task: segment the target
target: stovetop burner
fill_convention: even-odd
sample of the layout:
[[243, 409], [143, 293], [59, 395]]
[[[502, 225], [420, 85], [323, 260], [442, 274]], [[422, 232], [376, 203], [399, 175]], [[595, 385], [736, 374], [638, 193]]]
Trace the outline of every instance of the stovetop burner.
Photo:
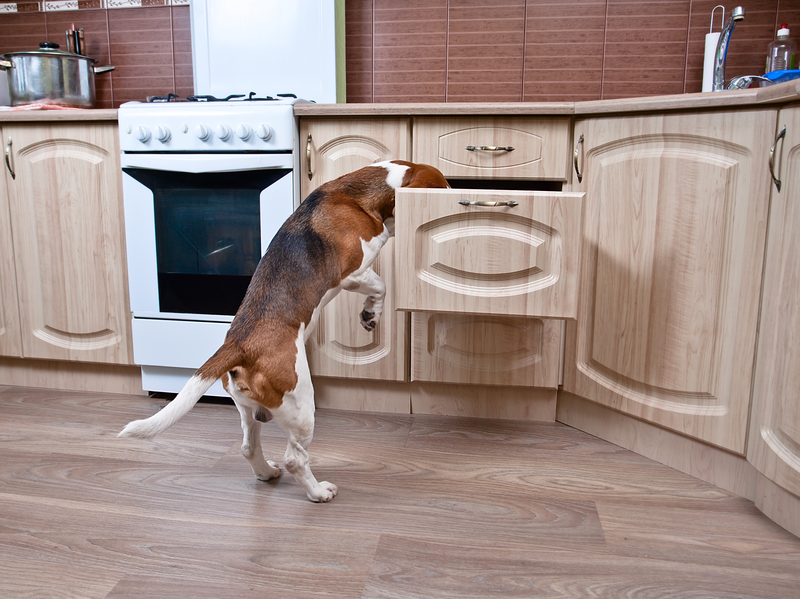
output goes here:
[[166, 96], [150, 96], [146, 99], [148, 103], [183, 102], [217, 102], [240, 101], [278, 101], [283, 98], [297, 98], [296, 94], [276, 94], [277, 97], [267, 96], [261, 97], [257, 97], [255, 92], [250, 92], [245, 98], [245, 94], [233, 94], [223, 98], [219, 98], [212, 95], [195, 95], [189, 96], [185, 99], [181, 99], [177, 94], [170, 93]]

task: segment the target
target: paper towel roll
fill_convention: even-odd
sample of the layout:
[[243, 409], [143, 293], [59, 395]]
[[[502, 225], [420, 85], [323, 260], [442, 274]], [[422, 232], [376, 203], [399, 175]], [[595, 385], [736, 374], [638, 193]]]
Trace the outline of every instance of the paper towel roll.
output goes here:
[[705, 48], [703, 74], [702, 92], [708, 92], [713, 90], [714, 65], [716, 49], [720, 36], [720, 32], [711, 33], [705, 35]]

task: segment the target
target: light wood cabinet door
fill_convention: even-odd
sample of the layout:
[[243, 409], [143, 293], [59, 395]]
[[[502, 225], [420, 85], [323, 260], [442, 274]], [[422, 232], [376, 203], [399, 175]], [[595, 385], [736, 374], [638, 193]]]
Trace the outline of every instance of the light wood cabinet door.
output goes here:
[[800, 195], [800, 107], [780, 110], [778, 129], [787, 128], [783, 144], [778, 144], [777, 170], [782, 183], [780, 192], [773, 186], [770, 212], [760, 329], [753, 389], [753, 401], [748, 459], [761, 473], [787, 491], [800, 496], [800, 348], [794, 343], [800, 336]]
[[[12, 236], [6, 178], [12, 180], [9, 169], [3, 165], [4, 174], [0, 179], [0, 355], [5, 356], [22, 357], [21, 332], [20, 328]], [[3, 146], [7, 143], [7, 138], [3, 137]]]
[[16, 125], [4, 127], [4, 137], [11, 140], [16, 179], [7, 178], [18, 290], [23, 352], [23, 357], [127, 364], [131, 363], [130, 313], [125, 285], [124, 228], [122, 219], [119, 151], [116, 122], [102, 123]]
[[400, 310], [469, 313], [483, 315], [559, 318], [575, 318], [577, 299], [581, 216], [584, 198], [582, 193], [422, 189], [399, 189], [396, 193], [396, 234], [398, 269], [404, 264], [404, 276], [397, 281], [397, 305]]
[[[311, 373], [324, 376], [404, 381], [406, 377], [407, 315], [394, 309], [394, 240], [389, 240], [372, 266], [384, 280], [388, 289], [382, 319], [373, 331], [368, 332], [360, 325], [359, 317], [365, 297], [359, 293], [342, 292], [323, 309], [316, 328], [307, 344]], [[408, 119], [304, 119], [300, 121], [301, 141], [306, 143], [306, 165], [302, 170], [302, 194], [304, 198], [321, 184], [373, 163], [393, 159], [408, 160], [410, 152], [410, 123]]]
[[435, 166], [447, 177], [477, 179], [529, 179], [565, 181], [568, 171], [569, 117], [416, 117], [414, 121], [414, 161]]
[[520, 318], [485, 315], [430, 313], [414, 312], [412, 318], [411, 380], [419, 381], [509, 386], [544, 387], [555, 389], [558, 385], [562, 321], [556, 320]]
[[577, 322], [568, 326], [564, 389], [595, 402], [740, 454], [745, 448], [769, 196], [768, 157], [777, 114], [772, 110], [744, 110], [721, 113], [694, 113], [577, 120], [574, 139], [584, 138], [579, 160], [584, 180], [576, 187], [587, 192]]

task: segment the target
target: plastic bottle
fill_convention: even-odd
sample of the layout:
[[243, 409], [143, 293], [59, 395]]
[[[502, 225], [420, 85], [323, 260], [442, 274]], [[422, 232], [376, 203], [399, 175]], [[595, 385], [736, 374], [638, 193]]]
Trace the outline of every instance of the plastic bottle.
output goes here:
[[790, 31], [787, 24], [783, 23], [777, 33], [777, 38], [768, 46], [768, 54], [766, 64], [766, 73], [777, 71], [796, 69], [798, 67], [796, 59], [796, 44], [793, 40], [789, 38]]

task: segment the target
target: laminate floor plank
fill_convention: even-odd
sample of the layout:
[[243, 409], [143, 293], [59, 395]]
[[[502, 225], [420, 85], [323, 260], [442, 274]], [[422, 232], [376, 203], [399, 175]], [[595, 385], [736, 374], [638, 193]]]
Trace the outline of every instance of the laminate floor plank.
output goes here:
[[[763, 516], [750, 501], [739, 498], [739, 512], [721, 512], [711, 509], [704, 510], [667, 507], [657, 509], [647, 506], [623, 506], [611, 503], [599, 502], [598, 509], [610, 552], [615, 555], [628, 557], [645, 556], [649, 558], [702, 565], [744, 568], [777, 575], [793, 573], [795, 577], [800, 576], [800, 543], [797, 538], [771, 521], [763, 522]], [[732, 539], [731, 532], [735, 529], [736, 535]]]
[[381, 539], [363, 599], [426, 599], [432, 597], [469, 599], [533, 597], [586, 599], [664, 598], [785, 599], [796, 595], [797, 574], [778, 574], [753, 569], [735, 569], [673, 562], [647, 558], [625, 557], [587, 551], [574, 551], [496, 547], [489, 545], [421, 542], [413, 538], [384, 535]]
[[187, 586], [245, 584], [271, 587], [274, 593], [306, 596], [325, 595], [327, 588], [348, 589], [348, 596], [358, 596], [362, 591], [380, 536], [337, 530], [321, 530], [310, 527], [289, 527], [272, 524], [268, 517], [249, 516], [220, 522], [170, 519], [161, 514], [153, 516], [125, 514], [123, 510], [98, 513], [87, 503], [79, 506], [74, 502], [51, 502], [48, 522], [37, 516], [28, 516], [21, 502], [11, 501], [19, 505], [13, 530], [6, 529], [0, 536], [0, 556], [8, 552], [17, 559], [48, 564], [68, 563], [70, 568], [94, 572], [107, 570], [115, 573], [116, 579], [107, 593], [122, 579], [118, 569], [124, 568], [124, 575], [147, 579], [154, 577], [170, 578]]
[[[800, 541], [767, 519], [747, 500], [569, 427], [557, 424], [318, 410], [315, 438], [309, 451], [316, 476], [338, 484], [340, 493], [330, 504], [312, 504], [289, 474], [268, 483], [257, 481], [240, 453], [241, 433], [238, 414], [231, 404], [201, 403], [180, 422], [153, 441], [116, 438], [127, 421], [156, 413], [166, 402], [147, 397], [0, 387], [0, 597], [48, 598], [299, 597], [483, 597], [788, 598], [800, 584]], [[274, 422], [265, 424], [262, 436], [266, 456], [281, 462], [286, 438]]]

